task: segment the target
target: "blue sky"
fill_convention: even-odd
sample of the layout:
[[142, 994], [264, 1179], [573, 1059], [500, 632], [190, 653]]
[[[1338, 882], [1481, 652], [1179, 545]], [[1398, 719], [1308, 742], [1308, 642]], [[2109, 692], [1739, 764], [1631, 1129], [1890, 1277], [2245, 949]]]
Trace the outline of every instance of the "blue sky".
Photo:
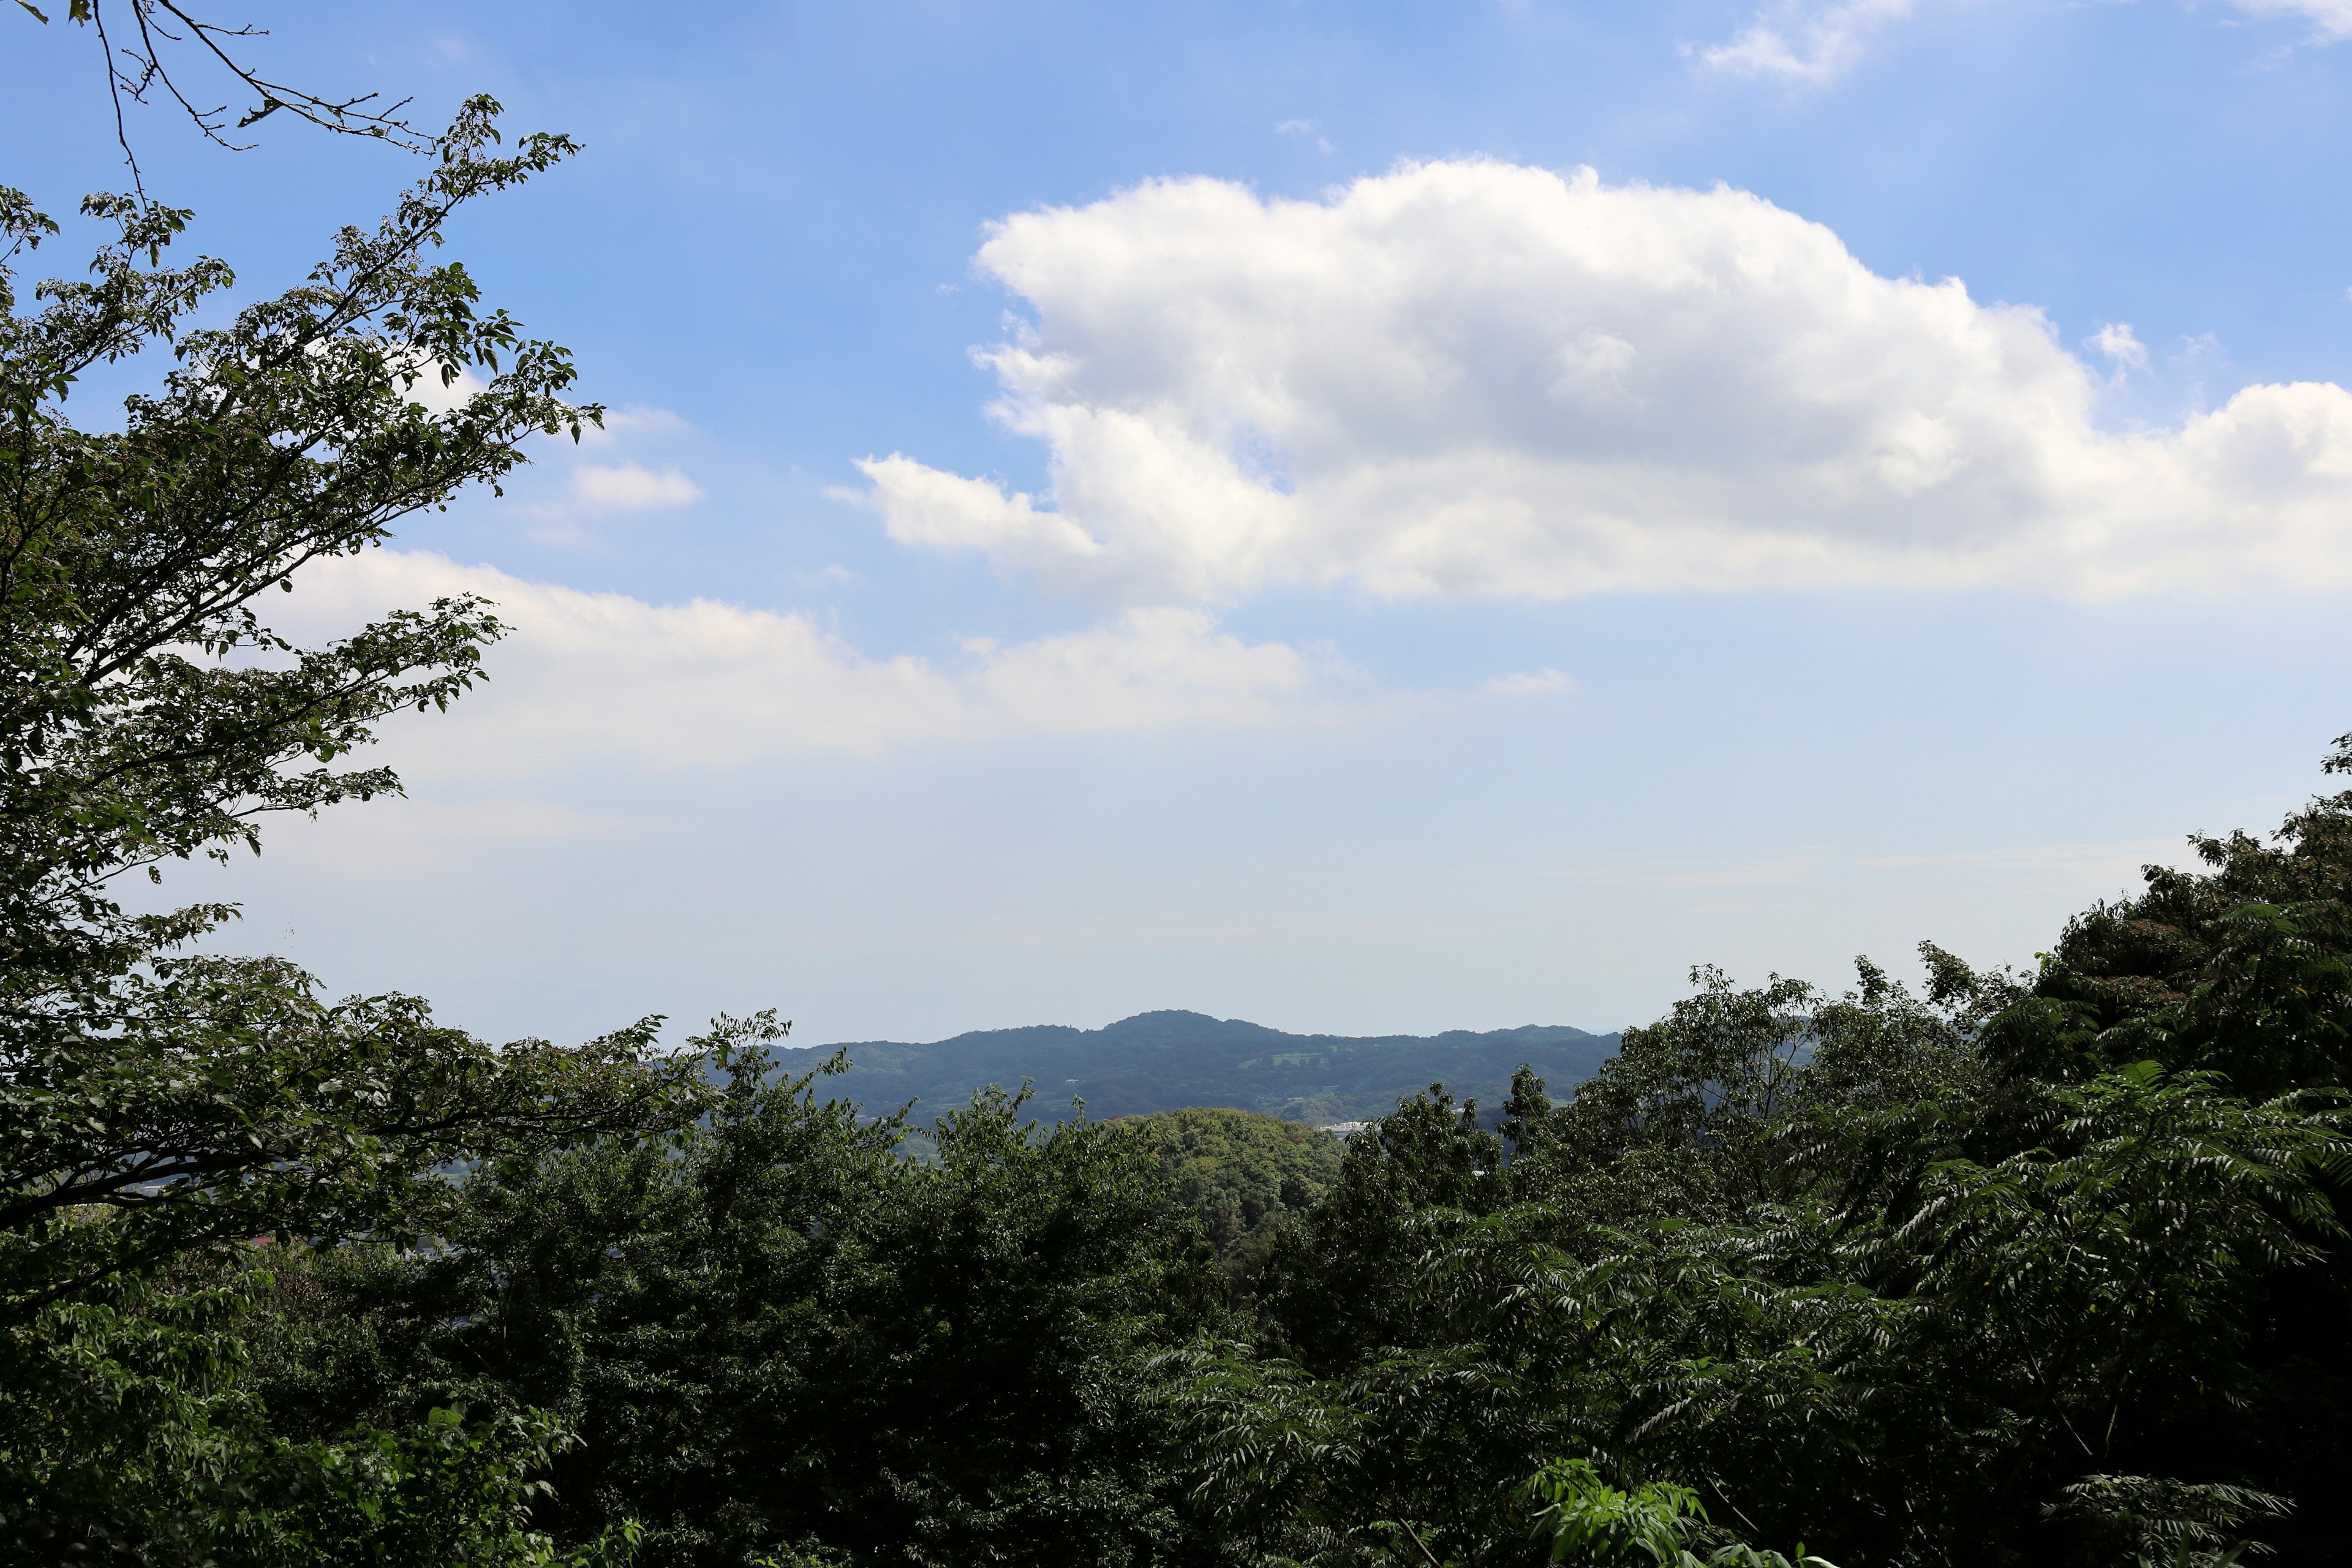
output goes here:
[[[1982, 963], [2028, 963], [2066, 916], [2202, 829], [2266, 826], [2312, 790], [2326, 738], [2352, 727], [2352, 4], [1968, 1], [1511, 5], [776, 5], [260, 7], [271, 63], [297, 80], [414, 94], [428, 120], [476, 89], [587, 144], [578, 163], [463, 220], [453, 244], [497, 302], [575, 351], [612, 434], [404, 530], [394, 551], [296, 595], [306, 630], [456, 586], [489, 592], [520, 627], [459, 713], [386, 731], [411, 798], [278, 827], [262, 861], [173, 885], [246, 903], [237, 945], [287, 952], [341, 989], [412, 989], [488, 1035], [579, 1036], [637, 1016], [779, 1006], [811, 1041], [1108, 1018], [1165, 1005], [1343, 1032], [1641, 1021], [1671, 1002], [1694, 962], [1843, 983], [1858, 951], [1896, 965], [1926, 937]], [[369, 219], [412, 173], [398, 154], [283, 128], [232, 157], [152, 112], [131, 121], [151, 179], [257, 291], [290, 282], [335, 224]], [[0, 63], [6, 175], [56, 209], [121, 179], [87, 37], [21, 20]]]

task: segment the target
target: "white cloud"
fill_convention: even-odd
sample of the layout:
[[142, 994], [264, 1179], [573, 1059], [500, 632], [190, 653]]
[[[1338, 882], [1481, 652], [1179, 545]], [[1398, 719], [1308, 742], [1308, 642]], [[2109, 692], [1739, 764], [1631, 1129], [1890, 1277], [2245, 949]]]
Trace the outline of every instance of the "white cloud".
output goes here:
[[583, 426], [582, 441], [583, 446], [595, 446], [625, 437], [677, 436], [693, 428], [688, 421], [672, 411], [653, 405], [631, 404], [606, 410], [603, 426]]
[[2235, 8], [2256, 16], [2299, 16], [2313, 23], [2316, 38], [2323, 41], [2339, 41], [2352, 37], [2352, 0], [2231, 0]]
[[677, 467], [670, 466], [657, 471], [632, 462], [613, 466], [583, 465], [572, 470], [571, 486], [573, 498], [584, 505], [600, 509], [628, 510], [679, 507], [701, 499], [702, 491]]
[[1004, 647], [975, 647], [982, 660], [967, 689], [996, 723], [1030, 732], [1126, 730], [1183, 723], [1262, 723], [1297, 714], [1317, 697], [1318, 669], [1307, 658], [1283, 643], [1251, 645], [1215, 632], [1213, 617], [1195, 608], [1153, 607], [1130, 610], [1111, 625]]
[[1735, 76], [1769, 78], [1811, 85], [1827, 84], [1856, 63], [1880, 27], [1910, 16], [1914, 0], [1840, 0], [1829, 5], [1784, 4], [1761, 14], [1727, 43], [1697, 49], [1697, 57], [1705, 65]]
[[444, 381], [444, 363], [429, 358], [409, 362], [420, 365], [415, 380], [401, 388], [402, 396], [436, 416], [452, 413], [488, 388], [488, 383], [470, 369], [460, 365], [454, 378]]
[[[939, 547], [977, 549], [1018, 565], [1048, 565], [1066, 557], [1093, 555], [1098, 547], [1070, 519], [1054, 512], [1037, 510], [1025, 492], [1007, 496], [996, 483], [943, 473], [895, 453], [885, 458], [867, 458], [856, 465], [874, 484], [873, 495], [880, 499], [888, 535], [898, 542]], [[857, 492], [835, 490], [842, 499], [864, 500]]]
[[2119, 370], [2146, 369], [2148, 363], [2148, 354], [2145, 345], [2138, 341], [2130, 323], [2107, 323], [2086, 340], [2087, 343], [2114, 362]]
[[492, 600], [514, 632], [487, 657], [491, 679], [438, 723], [403, 730], [401, 750], [438, 773], [491, 778], [548, 773], [611, 759], [686, 767], [730, 765], [796, 752], [871, 752], [905, 742], [1018, 734], [1088, 733], [1182, 725], [1257, 724], [1332, 713], [1330, 663], [1279, 643], [1249, 644], [1218, 630], [1206, 612], [1179, 608], [1138, 608], [1088, 630], [1003, 647], [976, 642], [961, 661], [866, 658], [806, 617], [701, 600], [666, 605], [518, 579], [486, 566], [460, 566], [433, 553], [378, 551], [314, 563], [303, 572], [280, 628], [308, 637], [339, 635], [384, 609], [470, 591]]
[[2252, 386], [2172, 430], [2113, 434], [2094, 419], [2102, 381], [2032, 308], [1979, 303], [1956, 279], [1936, 283], [1874, 276], [1829, 231], [1744, 192], [1624, 185], [1493, 162], [1436, 162], [1361, 180], [1318, 201], [1265, 200], [1243, 185], [1205, 178], [1150, 182], [1086, 207], [1032, 211], [997, 225], [976, 265], [1032, 304], [1036, 323], [982, 356], [1001, 380], [997, 416], [1049, 448], [1051, 502], [896, 455], [862, 465], [892, 537], [912, 544], [978, 550], [1061, 588], [1142, 603], [1218, 602], [1283, 585], [1352, 584], [1377, 595], [1558, 597], [1594, 593], [1843, 583], [2008, 584], [2088, 595], [2270, 575], [2305, 584], [2352, 583], [2352, 398], [2332, 383]]
[[1567, 691], [1572, 684], [1566, 673], [1546, 667], [1538, 670], [1517, 672], [1493, 679], [1484, 683], [1482, 689], [1491, 694], [1510, 697], [1526, 697], [1553, 694]]
[[[1803, 86], [1825, 86], [1858, 64], [1881, 29], [1912, 16], [1916, 0], [1780, 0], [1758, 13], [1754, 20], [1726, 43], [1685, 50], [1708, 68], [1738, 77], [1771, 79]], [[2228, 0], [2234, 10], [2257, 18], [2303, 18], [2313, 25], [2313, 42], [2330, 43], [2352, 38], [2352, 0]]]

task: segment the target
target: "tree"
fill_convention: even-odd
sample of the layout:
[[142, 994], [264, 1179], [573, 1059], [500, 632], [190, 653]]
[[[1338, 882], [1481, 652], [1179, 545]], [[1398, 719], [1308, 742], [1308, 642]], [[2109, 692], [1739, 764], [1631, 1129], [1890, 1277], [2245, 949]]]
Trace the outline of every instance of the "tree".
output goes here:
[[[2072, 1080], [2147, 1061], [2174, 1072], [2201, 1072], [2248, 1101], [2337, 1097], [2352, 1087], [2352, 789], [2316, 797], [2270, 835], [2192, 836], [2204, 871], [2148, 868], [2142, 895], [2099, 904], [2070, 922], [2043, 961], [2026, 1003], [2006, 1013], [1987, 1034], [1986, 1056], [2011, 1080]], [[2352, 1186], [2340, 1162], [2313, 1173], [2327, 1214], [2296, 1224], [2296, 1239], [2317, 1253], [2309, 1267], [2264, 1273], [2240, 1310], [2248, 1332], [2237, 1356], [2246, 1373], [2221, 1397], [2141, 1436], [2143, 1463], [2158, 1472], [2223, 1466], [2263, 1489], [2303, 1500], [2305, 1506], [2265, 1533], [2279, 1545], [2315, 1553], [2333, 1548], [2334, 1518], [2312, 1505], [2333, 1492], [2352, 1465], [2352, 1439], [2341, 1416], [2352, 1404], [2352, 1373], [2339, 1350], [2352, 1321], [2352, 1252], [2339, 1222]], [[2329, 775], [2352, 775], [2352, 733], [2337, 737], [2323, 767]]]
[[[1855, 990], [1835, 998], [1782, 980], [1748, 991], [1702, 969], [1695, 994], [1562, 1106], [1523, 1069], [1496, 1143], [1432, 1091], [1349, 1143], [1346, 1164], [1276, 1270], [1256, 1342], [1192, 1346], [1165, 1363], [1202, 1506], [1250, 1551], [1316, 1564], [1530, 1563], [1523, 1477], [1542, 1454], [1588, 1455], [1590, 1470], [1552, 1477], [1591, 1530], [1552, 1535], [1573, 1553], [1692, 1550], [1654, 1531], [1680, 1497], [1760, 1540], [1806, 1540], [1842, 1562], [2235, 1562], [2254, 1538], [2314, 1551], [2337, 1526], [2324, 1500], [2342, 1468], [2343, 1171], [2352, 793], [2292, 816], [2277, 842], [2201, 840], [2212, 870], [2194, 877], [2151, 869], [2147, 897], [2076, 921], [2032, 981], [1976, 972], [1931, 946], [1925, 998], [1862, 962]], [[2352, 739], [2328, 765], [2352, 772]]]
[[1341, 1165], [1341, 1143], [1333, 1134], [1297, 1122], [1234, 1109], [1196, 1108], [1113, 1119], [1109, 1124], [1130, 1133], [1156, 1154], [1171, 1181], [1176, 1200], [1199, 1213], [1236, 1289], [1250, 1290], [1281, 1237], [1323, 1196]]
[[664, 1145], [613, 1140], [486, 1168], [466, 1186], [467, 1209], [432, 1253], [362, 1248], [312, 1255], [278, 1317], [268, 1397], [302, 1429], [329, 1432], [354, 1420], [396, 1425], [437, 1404], [551, 1409], [584, 1440], [552, 1467], [558, 1501], [546, 1516], [561, 1539], [588, 1541], [623, 1516], [643, 1520], [649, 1564], [1063, 1563], [1135, 1565], [1167, 1561], [1188, 1546], [1145, 1365], [1214, 1318], [1219, 1273], [1192, 1216], [1171, 1202], [1156, 1161], [1129, 1130], [1075, 1121], [1041, 1130], [1002, 1094], [939, 1119], [935, 1162], [902, 1158], [898, 1119], [866, 1120], [851, 1101], [819, 1100], [821, 1072], [778, 1079], [765, 1046], [781, 1032], [772, 1018], [723, 1023], [711, 1046], [729, 1068], [724, 1099], [709, 1119]]
[[1694, 1219], [1738, 1215], [1781, 1192], [1784, 1160], [1770, 1143], [1782, 1119], [1804, 1092], [1819, 998], [1811, 986], [1777, 977], [1757, 991], [1740, 991], [1719, 970], [1705, 966], [1691, 973], [1696, 993], [1654, 1026], [1626, 1030], [1619, 1053], [1563, 1107], [1534, 1106], [1540, 1085], [1517, 1086], [1508, 1131], [1523, 1157], [1514, 1163], [1520, 1187], [1541, 1173], [1567, 1189], [1549, 1195], [1596, 1221], [1615, 1222], [1669, 1215]]
[[[433, 1225], [452, 1196], [442, 1170], [596, 1134], [674, 1126], [705, 1101], [696, 1064], [655, 1057], [651, 1020], [581, 1048], [494, 1047], [434, 1023], [423, 1003], [395, 995], [329, 1004], [293, 965], [182, 952], [235, 912], [213, 904], [153, 916], [125, 910], [117, 879], [174, 859], [258, 847], [260, 819], [398, 790], [391, 772], [337, 765], [394, 712], [444, 707], [478, 679], [480, 649], [502, 631], [488, 605], [466, 597], [387, 616], [325, 647], [299, 647], [268, 629], [259, 606], [311, 561], [373, 547], [399, 518], [511, 472], [530, 433], [577, 432], [600, 411], [566, 403], [570, 357], [481, 302], [463, 267], [429, 258], [456, 207], [541, 174], [573, 150], [562, 137], [530, 136], [500, 153], [493, 102], [474, 100], [441, 140], [438, 163], [375, 232], [348, 228], [302, 285], [200, 331], [189, 317], [233, 279], [221, 261], [163, 264], [189, 215], [122, 197], [91, 197], [84, 212], [117, 227], [84, 280], [40, 282], [21, 310], [14, 267], [58, 227], [13, 190], [0, 197], [0, 1354], [10, 1386], [41, 1391], [0, 1411], [0, 1464], [16, 1523], [129, 1542], [186, 1531], [182, 1502], [234, 1472], [224, 1454], [253, 1436], [232, 1415], [240, 1271], [199, 1282], [207, 1257], [263, 1237], [396, 1236]], [[83, 372], [160, 345], [174, 357], [159, 391], [129, 398], [119, 430], [77, 428], [64, 409]], [[176, 1479], [103, 1463], [145, 1407], [183, 1423]], [[490, 373], [486, 388], [436, 413], [413, 394], [427, 376], [451, 386], [468, 366]]]

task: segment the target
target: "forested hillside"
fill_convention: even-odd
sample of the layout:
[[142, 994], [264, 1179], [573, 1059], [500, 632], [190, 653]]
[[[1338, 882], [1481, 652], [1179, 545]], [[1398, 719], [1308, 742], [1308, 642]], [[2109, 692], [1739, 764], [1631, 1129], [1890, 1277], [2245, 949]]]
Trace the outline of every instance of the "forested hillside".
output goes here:
[[848, 1070], [830, 1081], [829, 1092], [858, 1100], [870, 1111], [894, 1110], [911, 1100], [918, 1123], [966, 1103], [990, 1085], [1010, 1089], [1034, 1082], [1034, 1113], [1056, 1121], [1068, 1116], [1075, 1098], [1091, 1117], [1118, 1117], [1190, 1107], [1231, 1107], [1317, 1125], [1373, 1118], [1393, 1108], [1399, 1097], [1441, 1080], [1488, 1108], [1499, 1106], [1516, 1068], [1525, 1063], [1563, 1086], [1588, 1078], [1615, 1050], [1618, 1037], [1569, 1027], [1535, 1026], [1478, 1033], [1456, 1030], [1432, 1037], [1293, 1035], [1246, 1022], [1173, 1010], [1139, 1014], [1093, 1031], [1053, 1026], [971, 1032], [930, 1044], [867, 1041], [783, 1052], [786, 1070], [803, 1071], [836, 1050], [847, 1053]]

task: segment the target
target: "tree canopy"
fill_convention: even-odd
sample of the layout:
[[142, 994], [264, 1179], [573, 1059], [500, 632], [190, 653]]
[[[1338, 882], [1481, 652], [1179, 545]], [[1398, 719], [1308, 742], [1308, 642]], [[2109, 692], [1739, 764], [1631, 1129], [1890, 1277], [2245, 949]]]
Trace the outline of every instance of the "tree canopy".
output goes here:
[[[439, 140], [436, 163], [374, 231], [347, 227], [302, 285], [201, 328], [191, 318], [234, 278], [218, 259], [165, 264], [190, 215], [127, 197], [92, 196], [83, 213], [116, 231], [82, 278], [19, 284], [18, 268], [59, 226], [14, 190], [0, 197], [0, 1374], [17, 1397], [0, 1409], [0, 1505], [10, 1528], [80, 1550], [166, 1560], [287, 1538], [257, 1499], [281, 1484], [320, 1500], [334, 1488], [289, 1480], [290, 1468], [327, 1466], [341, 1488], [426, 1485], [453, 1455], [511, 1469], [562, 1441], [524, 1416], [488, 1436], [434, 1423], [300, 1453], [275, 1448], [236, 1382], [239, 1322], [266, 1276], [229, 1257], [254, 1241], [436, 1236], [457, 1193], [448, 1171], [609, 1133], [658, 1130], [692, 1118], [706, 1097], [693, 1064], [655, 1056], [651, 1019], [583, 1047], [490, 1046], [434, 1022], [425, 1003], [397, 994], [330, 1001], [292, 964], [188, 950], [236, 911], [207, 903], [155, 914], [125, 908], [121, 878], [258, 843], [262, 819], [398, 791], [392, 773], [345, 762], [394, 713], [443, 708], [478, 679], [481, 649], [502, 631], [489, 605], [466, 598], [394, 613], [323, 646], [300, 647], [268, 627], [265, 598], [314, 561], [375, 546], [401, 517], [511, 471], [530, 434], [576, 433], [600, 411], [569, 403], [570, 357], [482, 302], [462, 265], [431, 259], [455, 208], [544, 173], [572, 150], [562, 138], [532, 135], [500, 152], [493, 102], [479, 100]], [[119, 427], [81, 428], [66, 410], [83, 373], [145, 351], [170, 354], [158, 388], [129, 398]], [[520, 1479], [476, 1523], [502, 1534], [530, 1489]], [[416, 388], [486, 372], [482, 391], [427, 404]]]

